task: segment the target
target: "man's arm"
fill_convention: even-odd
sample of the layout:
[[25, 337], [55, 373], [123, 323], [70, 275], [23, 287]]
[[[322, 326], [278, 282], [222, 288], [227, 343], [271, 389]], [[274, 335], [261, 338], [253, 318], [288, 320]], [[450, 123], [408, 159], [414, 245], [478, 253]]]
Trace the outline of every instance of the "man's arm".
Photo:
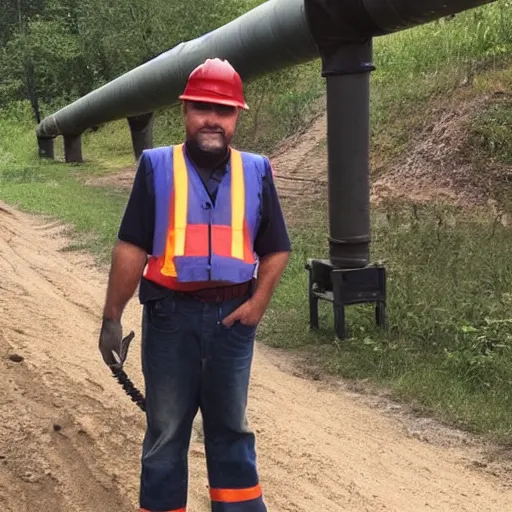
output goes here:
[[116, 243], [112, 252], [112, 262], [110, 271], [105, 304], [103, 312], [103, 317], [116, 322], [120, 322], [122, 314], [128, 302], [134, 294], [143, 272], [147, 259], [147, 255], [146, 251], [132, 244], [118, 240]]
[[112, 251], [112, 258], [99, 342], [99, 349], [106, 364], [111, 365], [117, 364], [125, 358], [128, 349], [129, 341], [123, 340], [122, 333], [121, 318], [126, 305], [133, 295], [141, 278], [147, 259], [147, 255], [152, 249], [152, 240], [154, 228], [154, 195], [151, 186], [151, 180], [152, 176], [149, 162], [142, 156], [139, 162], [131, 192], [120, 227], [117, 240]]
[[256, 289], [252, 297], [252, 301], [264, 312], [267, 308], [270, 302], [274, 292], [278, 285], [289, 260], [290, 252], [277, 252], [266, 255], [260, 260], [258, 270]]
[[236, 321], [249, 325], [255, 325], [260, 321], [270, 302], [274, 292], [278, 285], [288, 262], [291, 250], [291, 246], [285, 222], [278, 195], [272, 177], [272, 172], [268, 163], [267, 172], [263, 182], [262, 205], [262, 216], [254, 248], [259, 257], [259, 263], [256, 288], [252, 298], [223, 320], [223, 324], [229, 327]]
[[130, 196], [119, 228], [118, 239], [112, 252], [112, 259], [105, 305], [103, 312], [104, 317], [119, 322], [126, 305], [135, 292], [143, 272], [147, 260], [147, 256], [152, 250], [152, 246], [154, 227], [154, 195], [152, 187], [152, 171], [150, 161], [142, 156], [139, 161]]
[[259, 258], [259, 262], [257, 283], [253, 298], [256, 302], [266, 309], [287, 265], [291, 250], [291, 245], [284, 216], [274, 181], [270, 162], [266, 158], [267, 171], [263, 181], [261, 216], [260, 226], [255, 240], [254, 249]]

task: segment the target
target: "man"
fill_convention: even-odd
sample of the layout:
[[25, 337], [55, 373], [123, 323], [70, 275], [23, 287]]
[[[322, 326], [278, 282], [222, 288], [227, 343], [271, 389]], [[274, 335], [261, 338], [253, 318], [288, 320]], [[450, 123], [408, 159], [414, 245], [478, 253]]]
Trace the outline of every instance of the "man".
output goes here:
[[247, 397], [256, 328], [264, 313], [289, 259], [290, 244], [268, 158], [250, 153], [240, 153], [230, 146], [241, 109], [246, 109], [241, 78], [227, 61], [208, 59], [192, 72], [182, 96], [186, 142], [182, 145], [143, 151], [113, 253], [99, 346], [104, 360], [109, 366], [123, 361], [127, 351], [122, 342], [121, 315], [140, 281], [139, 299], [143, 306], [142, 335], [142, 365], [145, 382], [147, 429], [143, 444], [140, 495], [140, 511], [185, 512], [188, 480], [187, 456], [193, 420], [199, 408], [202, 415], [212, 512], [266, 512], [256, 466], [255, 437], [246, 422]]

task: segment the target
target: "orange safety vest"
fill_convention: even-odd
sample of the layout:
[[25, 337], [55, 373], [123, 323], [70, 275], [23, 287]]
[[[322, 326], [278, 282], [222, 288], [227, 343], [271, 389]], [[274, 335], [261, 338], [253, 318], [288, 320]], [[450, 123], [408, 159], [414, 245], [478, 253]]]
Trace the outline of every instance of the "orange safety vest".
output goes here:
[[270, 165], [263, 156], [230, 149], [230, 160], [227, 172], [219, 186], [215, 203], [211, 200], [201, 179], [188, 158], [182, 145], [144, 150], [142, 158], [149, 158], [152, 166], [155, 194], [155, 230], [153, 242], [153, 252], [144, 270], [144, 277], [168, 288], [184, 291], [216, 286], [220, 283], [234, 284], [249, 281], [254, 276], [257, 260], [253, 247], [260, 220], [262, 180]]

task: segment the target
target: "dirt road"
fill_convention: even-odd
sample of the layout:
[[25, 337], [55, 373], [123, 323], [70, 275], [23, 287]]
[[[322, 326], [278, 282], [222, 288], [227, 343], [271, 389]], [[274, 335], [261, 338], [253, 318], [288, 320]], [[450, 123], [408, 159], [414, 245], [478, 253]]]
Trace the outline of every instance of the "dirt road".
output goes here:
[[[97, 337], [106, 280], [86, 256], [59, 251], [64, 247], [58, 224], [45, 224], [0, 205], [0, 414], [0, 508], [5, 512], [121, 512], [136, 511], [140, 449], [144, 426], [144, 416], [123, 393], [104, 366], [97, 351]], [[512, 490], [505, 478], [471, 464], [477, 453], [474, 447], [449, 446], [427, 443], [407, 433], [407, 428], [395, 416], [384, 414], [356, 396], [323, 383], [305, 380], [281, 369], [276, 354], [259, 345], [254, 367], [249, 414], [252, 427], [257, 431], [261, 478], [270, 512], [333, 512], [512, 511]], [[193, 512], [209, 511], [204, 456], [200, 438], [195, 434], [190, 460], [191, 481], [189, 509]], [[126, 369], [142, 389], [138, 352], [140, 307], [135, 299], [130, 304], [124, 320], [125, 329], [134, 329], [137, 334]]]

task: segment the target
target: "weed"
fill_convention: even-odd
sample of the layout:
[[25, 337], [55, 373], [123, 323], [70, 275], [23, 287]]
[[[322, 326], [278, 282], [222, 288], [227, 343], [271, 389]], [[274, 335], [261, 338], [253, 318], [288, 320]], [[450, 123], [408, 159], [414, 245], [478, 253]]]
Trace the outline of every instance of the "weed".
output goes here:
[[471, 137], [471, 142], [479, 146], [482, 152], [495, 161], [510, 165], [512, 164], [512, 141], [510, 135], [512, 132], [512, 98], [505, 97], [501, 100], [498, 100], [477, 116], [473, 123]]

